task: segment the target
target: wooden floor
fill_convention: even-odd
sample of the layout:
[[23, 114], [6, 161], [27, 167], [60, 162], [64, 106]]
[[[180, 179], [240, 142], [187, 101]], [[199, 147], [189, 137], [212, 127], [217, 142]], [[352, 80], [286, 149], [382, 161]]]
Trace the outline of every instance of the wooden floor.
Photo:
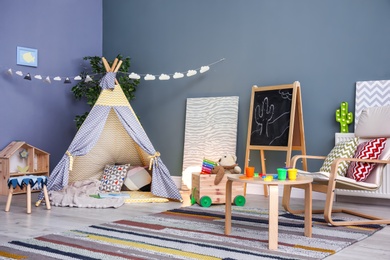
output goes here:
[[[167, 210], [190, 205], [188, 193], [183, 193], [184, 203], [175, 202], [161, 203], [128, 204], [116, 209], [96, 209], [52, 207], [49, 211], [42, 205], [39, 207], [32, 206], [32, 214], [26, 214], [26, 195], [14, 195], [11, 206], [10, 212], [4, 212], [7, 196], [0, 196], [0, 244], [13, 240], [24, 239], [41, 235], [59, 232], [75, 228], [84, 227], [92, 224], [96, 224], [123, 219], [130, 218], [134, 216], [151, 214]], [[345, 249], [335, 255], [325, 258], [328, 260], [341, 259], [346, 260], [351, 259], [373, 259], [377, 260], [386, 259], [390, 259], [390, 225], [372, 236]], [[382, 206], [378, 205], [366, 205], [342, 202], [335, 204], [341, 206], [346, 204], [369, 214], [374, 213], [380, 216], [390, 216], [390, 204]], [[267, 208], [267, 199], [261, 195], [246, 195], [247, 200], [246, 207], [260, 207]], [[294, 206], [301, 206], [303, 201], [300, 199], [293, 199]], [[313, 208], [317, 208], [323, 204], [323, 201], [313, 201]], [[36, 202], [37, 193], [33, 193], [33, 201]]]

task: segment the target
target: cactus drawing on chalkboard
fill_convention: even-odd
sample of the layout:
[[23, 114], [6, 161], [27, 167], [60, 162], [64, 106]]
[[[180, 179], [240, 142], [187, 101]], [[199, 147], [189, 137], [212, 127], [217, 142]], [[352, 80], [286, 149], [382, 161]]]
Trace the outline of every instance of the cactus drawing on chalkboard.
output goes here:
[[282, 146], [287, 145], [290, 121], [290, 115], [292, 96], [292, 89], [281, 90], [275, 89], [276, 90], [264, 91], [259, 91], [255, 93], [252, 120], [251, 136], [250, 145], [269, 145]]
[[341, 102], [340, 107], [341, 108], [337, 109], [335, 114], [336, 122], [339, 122], [340, 126], [340, 132], [343, 133], [348, 133], [348, 125], [352, 123], [353, 121], [353, 116], [352, 112], [348, 112], [348, 102]]
[[260, 135], [264, 135], [268, 137], [268, 125], [272, 119], [274, 114], [274, 105], [269, 105], [269, 103], [268, 98], [264, 98], [261, 108], [258, 105], [255, 109], [255, 119], [257, 126], [259, 134]]

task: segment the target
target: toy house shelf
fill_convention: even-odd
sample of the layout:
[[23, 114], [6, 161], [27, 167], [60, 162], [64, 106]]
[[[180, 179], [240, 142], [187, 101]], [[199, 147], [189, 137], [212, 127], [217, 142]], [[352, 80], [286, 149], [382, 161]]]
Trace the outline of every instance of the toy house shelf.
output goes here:
[[[13, 141], [0, 152], [0, 195], [7, 195], [9, 190], [7, 186], [7, 182], [10, 177], [15, 177], [27, 175], [34, 175], [49, 176], [49, 158], [50, 154], [44, 151], [26, 143], [22, 141]], [[24, 193], [27, 191], [20, 189], [19, 187], [14, 190], [14, 194], [20, 193]]]

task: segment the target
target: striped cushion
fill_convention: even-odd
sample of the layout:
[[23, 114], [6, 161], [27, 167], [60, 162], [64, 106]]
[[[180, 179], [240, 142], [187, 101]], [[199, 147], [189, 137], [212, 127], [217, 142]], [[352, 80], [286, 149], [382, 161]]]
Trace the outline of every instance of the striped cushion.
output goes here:
[[[378, 138], [359, 144], [355, 153], [354, 158], [365, 159], [378, 159], [385, 147], [387, 138]], [[374, 168], [376, 164], [372, 163], [362, 162], [351, 162], [348, 168], [347, 177], [354, 179], [357, 181], [365, 181], [371, 172]]]
[[[326, 158], [322, 166], [319, 171], [322, 172], [326, 172], [330, 173], [331, 169], [331, 165], [334, 160], [338, 158], [350, 158], [354, 155], [358, 142], [358, 138], [354, 138], [351, 140], [337, 143], [336, 145], [331, 151]], [[340, 163], [337, 170], [337, 174], [341, 176], [345, 176], [349, 165], [349, 161], [344, 161]]]

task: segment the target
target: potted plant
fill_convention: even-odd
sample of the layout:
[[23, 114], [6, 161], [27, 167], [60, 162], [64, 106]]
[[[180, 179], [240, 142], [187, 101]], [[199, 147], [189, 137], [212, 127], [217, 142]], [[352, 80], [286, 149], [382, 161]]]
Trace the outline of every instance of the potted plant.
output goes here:
[[[91, 107], [93, 107], [97, 100], [99, 96], [101, 91], [101, 87], [99, 86], [100, 80], [106, 72], [105, 68], [102, 62], [102, 58], [98, 56], [87, 56], [82, 59], [89, 61], [91, 67], [91, 71], [82, 71], [80, 75], [82, 79], [78, 84], [74, 86], [71, 90], [77, 100], [81, 100], [82, 98], [86, 98], [87, 104]], [[130, 57], [123, 58], [120, 54], [115, 57], [123, 62], [117, 74], [117, 79], [124, 93], [129, 101], [135, 98], [135, 92], [140, 80], [134, 79], [130, 79], [128, 76], [128, 71], [130, 67]], [[78, 130], [82, 124], [89, 113], [87, 110], [84, 114], [75, 116], [75, 121]], [[113, 61], [108, 61], [109, 64], [112, 65]]]

